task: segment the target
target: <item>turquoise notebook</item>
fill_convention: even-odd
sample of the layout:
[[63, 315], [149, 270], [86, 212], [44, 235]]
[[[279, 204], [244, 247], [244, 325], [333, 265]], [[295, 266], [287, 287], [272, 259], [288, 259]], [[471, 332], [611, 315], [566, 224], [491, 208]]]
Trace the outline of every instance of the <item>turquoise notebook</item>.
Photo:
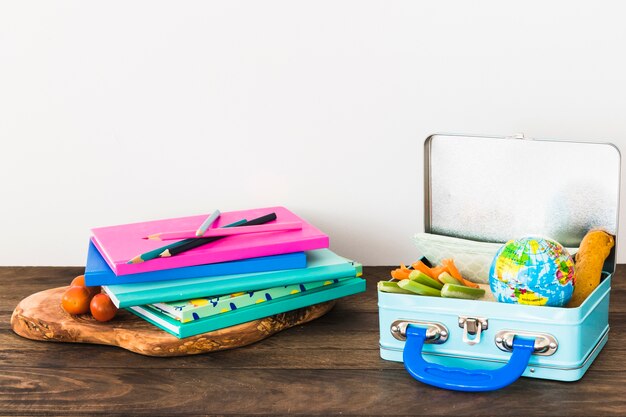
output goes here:
[[183, 338], [224, 328], [300, 308], [343, 297], [365, 291], [365, 279], [355, 277], [350, 279], [342, 280], [336, 283], [307, 291], [235, 310], [226, 313], [197, 320], [182, 324], [169, 316], [147, 306], [139, 306], [129, 307], [129, 311], [179, 338]]
[[258, 304], [302, 292], [309, 291], [313, 289], [338, 282], [338, 279], [296, 284], [280, 286], [267, 289], [241, 292], [219, 296], [198, 298], [194, 299], [163, 303], [148, 304], [148, 307], [154, 308], [167, 315], [183, 323], [225, 313], [252, 305]]
[[326, 249], [312, 251], [306, 251], [307, 261], [307, 267], [295, 270], [281, 270], [277, 271], [184, 279], [154, 282], [102, 286], [103, 290], [110, 296], [115, 305], [121, 308], [133, 306], [214, 296], [239, 292], [265, 289], [283, 285], [287, 285], [311, 282], [322, 280], [349, 277], [358, 275], [354, 263]]

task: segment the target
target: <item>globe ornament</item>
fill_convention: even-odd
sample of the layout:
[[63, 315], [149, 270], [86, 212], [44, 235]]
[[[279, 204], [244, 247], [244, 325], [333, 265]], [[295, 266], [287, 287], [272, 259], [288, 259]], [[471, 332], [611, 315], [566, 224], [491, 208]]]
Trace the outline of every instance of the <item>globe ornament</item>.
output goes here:
[[560, 307], [565, 305], [571, 298], [574, 286], [574, 261], [565, 248], [557, 242], [549, 239], [533, 237], [528, 237], [509, 241], [498, 250], [491, 264], [489, 276], [491, 289], [497, 301], [501, 302], [531, 305]]

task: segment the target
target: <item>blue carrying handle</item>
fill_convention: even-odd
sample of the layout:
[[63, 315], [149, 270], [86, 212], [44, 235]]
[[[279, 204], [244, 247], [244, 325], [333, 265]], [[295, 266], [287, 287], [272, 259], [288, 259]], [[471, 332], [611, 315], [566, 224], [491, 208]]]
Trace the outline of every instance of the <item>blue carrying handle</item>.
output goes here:
[[534, 351], [534, 339], [521, 338], [517, 336], [514, 338], [511, 358], [507, 364], [495, 370], [472, 370], [461, 368], [443, 366], [425, 361], [422, 356], [422, 349], [426, 339], [426, 329], [409, 325], [406, 330], [406, 341], [403, 353], [403, 359], [405, 367], [411, 376], [421, 382], [441, 388], [459, 391], [488, 391], [500, 389], [514, 382], [522, 375], [528, 364], [530, 357]]

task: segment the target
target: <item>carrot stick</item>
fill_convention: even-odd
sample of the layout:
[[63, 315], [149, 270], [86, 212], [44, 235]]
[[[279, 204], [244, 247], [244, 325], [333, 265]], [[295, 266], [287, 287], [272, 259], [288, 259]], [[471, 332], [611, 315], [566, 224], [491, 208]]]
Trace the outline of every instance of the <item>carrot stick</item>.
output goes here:
[[446, 271], [446, 268], [443, 266], [437, 266], [430, 269], [433, 275], [433, 278], [438, 278], [438, 276], [442, 273]]
[[451, 276], [461, 281], [466, 286], [474, 288], [479, 288], [478, 284], [476, 284], [463, 278], [458, 270], [455, 265], [453, 259], [442, 259], [442, 265], [447, 269]]
[[424, 262], [420, 261], [413, 263], [412, 266], [414, 269], [419, 271], [423, 273], [432, 278], [436, 279], [436, 276], [434, 276], [432, 271]]
[[400, 269], [396, 269], [391, 271], [391, 277], [395, 279], [401, 280], [404, 279], [408, 279], [410, 271], [408, 269], [404, 270]]

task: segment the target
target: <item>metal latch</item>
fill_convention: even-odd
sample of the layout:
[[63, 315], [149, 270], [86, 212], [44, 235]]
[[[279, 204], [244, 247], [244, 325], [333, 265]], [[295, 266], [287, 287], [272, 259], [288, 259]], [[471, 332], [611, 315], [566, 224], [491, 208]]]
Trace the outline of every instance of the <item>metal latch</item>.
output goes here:
[[532, 354], [543, 356], [549, 356], [554, 354], [558, 348], [558, 342], [556, 338], [550, 334], [546, 333], [521, 331], [517, 330], [501, 330], [495, 334], [495, 343], [499, 349], [508, 352], [512, 351], [513, 347], [513, 338], [517, 335], [535, 339], [534, 346], [534, 353]]
[[390, 329], [391, 333], [395, 339], [402, 341], [406, 341], [406, 330], [409, 324], [415, 325], [426, 328], [426, 339], [425, 343], [430, 344], [443, 344], [448, 338], [449, 333], [446, 326], [437, 322], [428, 322], [408, 320], [396, 320], [391, 324]]
[[[463, 336], [462, 341], [470, 345], [474, 345], [480, 342], [482, 330], [483, 331], [488, 329], [488, 319], [479, 317], [473, 317], [459, 316], [458, 321], [459, 327], [463, 328]], [[467, 335], [475, 336], [471, 338]]]

